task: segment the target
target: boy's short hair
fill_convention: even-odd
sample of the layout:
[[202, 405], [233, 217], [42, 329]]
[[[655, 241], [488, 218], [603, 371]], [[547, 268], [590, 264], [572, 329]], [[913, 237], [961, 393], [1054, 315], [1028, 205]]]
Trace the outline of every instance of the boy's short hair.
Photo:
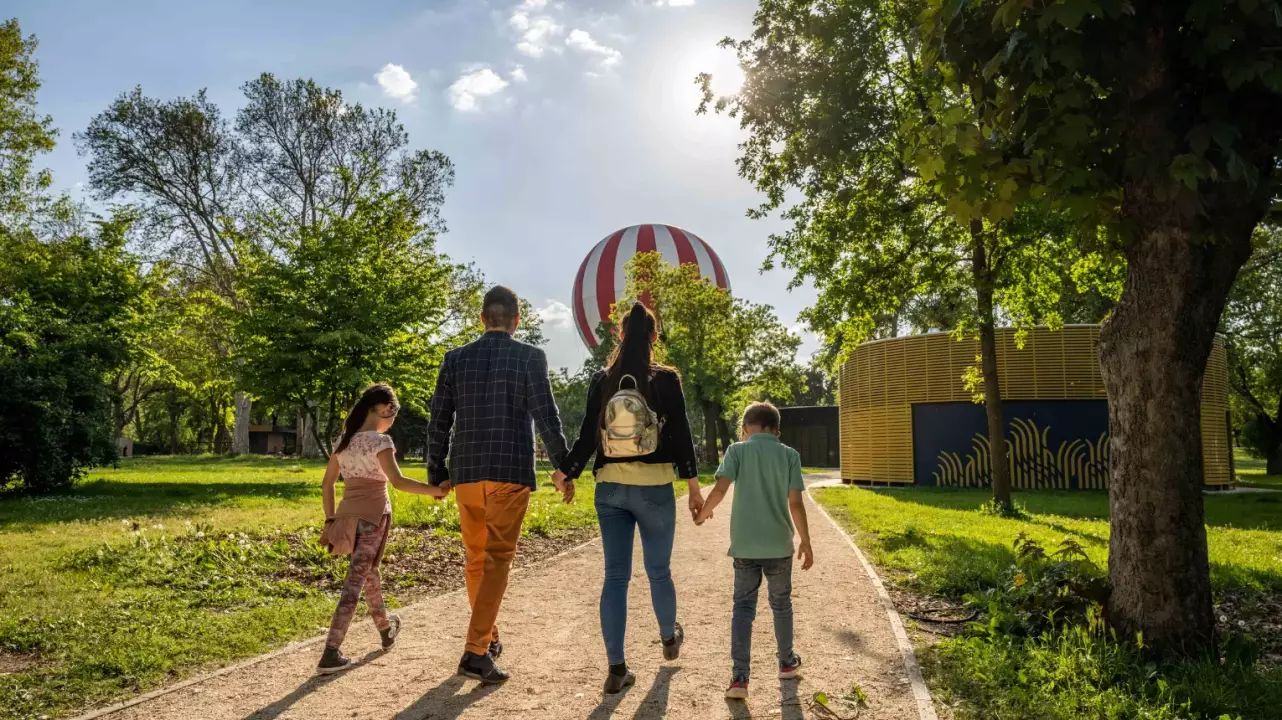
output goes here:
[[781, 417], [778, 409], [772, 404], [768, 402], [754, 402], [745, 410], [742, 422], [744, 426], [753, 425], [768, 430], [779, 431], [781, 424]]
[[484, 297], [482, 305], [482, 313], [488, 327], [495, 328], [509, 328], [519, 315], [519, 300], [516, 294], [508, 288], [503, 286], [495, 286], [488, 291]]

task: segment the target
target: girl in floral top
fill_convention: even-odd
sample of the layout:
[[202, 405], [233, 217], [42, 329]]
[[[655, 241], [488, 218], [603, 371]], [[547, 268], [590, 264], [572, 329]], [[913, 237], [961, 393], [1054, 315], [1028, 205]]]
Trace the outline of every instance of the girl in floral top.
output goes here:
[[[319, 542], [335, 555], [351, 555], [349, 568], [318, 670], [322, 674], [341, 672], [352, 664], [339, 650], [357, 606], [363, 587], [367, 605], [382, 638], [382, 646], [386, 651], [393, 646], [401, 624], [399, 616], [387, 614], [383, 603], [379, 567], [391, 523], [391, 507], [387, 483], [402, 491], [439, 498], [446, 494], [442, 489], [404, 477], [396, 461], [393, 440], [385, 434], [394, 422], [399, 406], [393, 390], [384, 383], [368, 387], [345, 419], [343, 436], [329, 459], [322, 487], [326, 523]], [[335, 482], [341, 474], [344, 482], [343, 498], [335, 510]]]

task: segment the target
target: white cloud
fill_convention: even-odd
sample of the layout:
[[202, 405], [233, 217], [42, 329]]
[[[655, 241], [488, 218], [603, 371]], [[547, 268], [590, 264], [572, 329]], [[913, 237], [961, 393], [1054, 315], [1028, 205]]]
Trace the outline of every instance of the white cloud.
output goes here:
[[694, 4], [695, 0], [654, 0], [654, 5], [660, 7], [677, 7], [690, 6]]
[[513, 82], [522, 83], [527, 82], [528, 77], [522, 65], [517, 65], [510, 71], [510, 76]]
[[500, 93], [510, 84], [488, 67], [484, 67], [466, 72], [457, 79], [449, 88], [449, 95], [452, 106], [459, 111], [465, 112], [478, 111], [480, 99]]
[[574, 325], [573, 311], [568, 305], [556, 300], [548, 299], [545, 307], [536, 309], [543, 326], [549, 328], [565, 330], [572, 329]]
[[374, 77], [385, 95], [406, 102], [414, 101], [417, 84], [403, 66], [397, 64], [387, 63]]
[[530, 57], [542, 57], [556, 39], [564, 32], [564, 28], [548, 15], [530, 14], [542, 8], [546, 4], [546, 0], [528, 0], [523, 4], [515, 9], [509, 18], [509, 25], [520, 35], [516, 47], [517, 51]]
[[574, 29], [570, 33], [566, 41], [567, 46], [583, 52], [600, 56], [602, 66], [607, 67], [617, 64], [621, 59], [621, 54], [617, 50], [601, 44], [594, 40], [588, 32], [580, 29]]

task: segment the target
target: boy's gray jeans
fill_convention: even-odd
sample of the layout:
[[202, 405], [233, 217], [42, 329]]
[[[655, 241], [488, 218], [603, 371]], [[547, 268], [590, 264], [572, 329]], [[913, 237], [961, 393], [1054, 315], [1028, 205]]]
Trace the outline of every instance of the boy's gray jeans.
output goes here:
[[793, 612], [791, 596], [792, 556], [774, 559], [734, 559], [735, 578], [731, 646], [734, 679], [748, 679], [750, 671], [752, 629], [756, 613], [758, 592], [764, 574], [768, 588], [768, 601], [773, 613], [779, 663], [792, 660], [793, 654]]

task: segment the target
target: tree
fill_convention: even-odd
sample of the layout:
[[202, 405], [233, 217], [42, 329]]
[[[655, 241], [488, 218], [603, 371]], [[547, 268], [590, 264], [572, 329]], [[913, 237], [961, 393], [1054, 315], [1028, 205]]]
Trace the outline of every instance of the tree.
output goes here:
[[[242, 86], [247, 102], [231, 125], [202, 90], [190, 98], [163, 101], [145, 96], [140, 87], [122, 95], [75, 138], [82, 153], [89, 156], [90, 185], [99, 199], [129, 199], [143, 211], [142, 238], [146, 244], [187, 267], [231, 304], [245, 301], [238, 288], [243, 254], [252, 249], [278, 250], [269, 243], [333, 219], [349, 218], [362, 196], [387, 190], [402, 193], [418, 221], [440, 231], [439, 208], [454, 171], [447, 157], [430, 150], [409, 151], [408, 136], [393, 112], [344, 103], [340, 92], [317, 86], [312, 80], [280, 81], [268, 73]], [[236, 390], [233, 451], [247, 452], [251, 402], [246, 392]], [[234, 350], [225, 340], [219, 344], [229, 354]]]
[[1271, 226], [1257, 231], [1254, 255], [1238, 278], [1229, 297], [1221, 326], [1229, 340], [1230, 379], [1236, 405], [1241, 407], [1240, 414], [1245, 416], [1240, 432], [1250, 452], [1266, 459], [1266, 473], [1282, 475], [1282, 228]]
[[325, 222], [306, 225], [294, 235], [273, 239], [277, 252], [269, 252], [256, 244], [245, 243], [246, 268], [241, 278], [247, 311], [236, 312], [237, 356], [250, 389], [275, 406], [304, 408], [316, 444], [329, 453], [344, 411], [368, 383], [385, 380], [395, 387], [404, 405], [423, 415], [451, 332], [468, 331], [478, 319], [454, 314], [458, 268], [434, 250], [434, 235], [421, 223], [413, 201], [396, 190], [358, 197], [347, 217], [326, 213]]
[[[1208, 648], [1214, 629], [1203, 506], [1199, 414], [1201, 380], [1230, 288], [1251, 253], [1252, 232], [1268, 215], [1278, 194], [1277, 162], [1282, 128], [1275, 120], [1282, 108], [1282, 62], [1272, 50], [1282, 44], [1276, 0], [1228, 3], [1211, 0], [1073, 0], [1053, 3], [932, 0], [922, 22], [928, 58], [949, 90], [945, 112], [969, 117], [996, 152], [967, 157], [960, 148], [924, 152], [914, 159], [917, 166], [971, 167], [973, 172], [1000, 179], [1014, 198], [1038, 197], [1071, 216], [1084, 237], [1097, 239], [1102, 252], [1120, 252], [1126, 259], [1125, 289], [1101, 333], [1100, 354], [1109, 403], [1111, 453], [1109, 570], [1112, 589], [1108, 618], [1119, 631], [1159, 650]], [[993, 208], [975, 207], [959, 188], [949, 199], [988, 219]]]
[[89, 466], [113, 462], [117, 454], [113, 432], [113, 397], [103, 378], [117, 371], [127, 360], [126, 328], [141, 309], [142, 284], [139, 261], [124, 250], [128, 219], [117, 218], [100, 222], [97, 235], [42, 240], [27, 229], [0, 226], [0, 442], [6, 450], [0, 454], [0, 490], [15, 487], [26, 492], [42, 493], [62, 489], [73, 483]]
[[56, 134], [51, 117], [37, 113], [36, 95], [40, 85], [37, 63], [33, 57], [38, 43], [34, 35], [23, 38], [17, 19], [11, 19], [0, 25], [0, 221], [12, 222], [19, 219], [29, 219], [33, 202], [40, 198], [53, 181], [49, 171], [33, 171], [33, 163], [36, 155], [53, 150]]
[[[866, 338], [896, 336], [904, 326], [916, 329], [935, 327], [980, 336], [976, 394], [986, 405], [989, 438], [1006, 437], [996, 346], [995, 326], [1003, 319], [1021, 328], [1039, 321], [1055, 326], [1062, 321], [1057, 309], [1079, 255], [1057, 212], [1028, 198], [1015, 198], [1013, 185], [1000, 175], [975, 172], [975, 161], [1003, 151], [973, 125], [973, 112], [963, 103], [948, 103], [949, 87], [924, 63], [914, 21], [924, 4], [850, 0], [846, 2], [764, 2], [755, 17], [756, 31], [748, 40], [721, 43], [736, 50], [747, 77], [741, 91], [733, 97], [713, 98], [706, 73], [697, 79], [704, 89], [703, 113], [711, 104], [737, 118], [751, 134], [741, 146], [740, 170], [768, 199], [748, 215], [762, 218], [790, 202], [796, 189], [802, 198], [782, 212], [792, 227], [771, 237], [772, 257], [794, 272], [793, 286], [812, 280], [820, 297], [802, 316], [835, 347], [837, 361]], [[1012, 510], [1006, 443], [994, 441], [990, 468], [994, 501], [1006, 511]], [[965, 157], [952, 164], [924, 161], [952, 147]]]
[[637, 298], [648, 297], [663, 329], [658, 351], [663, 359], [680, 370], [688, 399], [702, 412], [707, 457], [712, 461], [718, 456], [717, 441], [719, 436], [725, 449], [732, 441], [726, 418], [727, 406], [744, 400], [771, 397], [788, 400], [794, 387], [800, 384], [800, 369], [795, 362], [800, 340], [779, 323], [769, 306], [757, 305], [732, 297], [729, 292], [703, 280], [696, 265], [669, 266], [658, 253], [639, 253], [626, 266], [627, 287], [615, 310], [621, 316]]

